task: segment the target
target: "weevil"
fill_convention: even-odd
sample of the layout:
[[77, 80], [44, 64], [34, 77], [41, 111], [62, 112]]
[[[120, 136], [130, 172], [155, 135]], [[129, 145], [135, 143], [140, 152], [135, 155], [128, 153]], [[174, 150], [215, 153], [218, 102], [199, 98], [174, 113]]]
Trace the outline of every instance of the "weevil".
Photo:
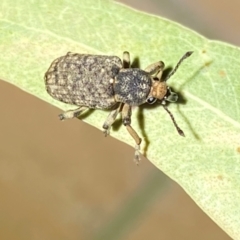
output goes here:
[[178, 98], [177, 94], [173, 92], [166, 82], [177, 70], [182, 61], [194, 53], [190, 51], [184, 54], [175, 67], [165, 79], [161, 79], [164, 68], [164, 62], [160, 61], [150, 65], [144, 70], [130, 67], [130, 56], [129, 52], [123, 52], [123, 62], [118, 56], [109, 56], [95, 55], [72, 53], [70, 52], [65, 55], [54, 60], [45, 74], [45, 83], [47, 92], [54, 98], [62, 102], [78, 106], [77, 109], [67, 111], [59, 115], [60, 120], [68, 119], [78, 117], [81, 113], [87, 109], [111, 109], [110, 113], [103, 125], [105, 136], [109, 134], [111, 126], [120, 112], [122, 116], [122, 123], [135, 141], [135, 151], [134, 160], [138, 163], [140, 159], [139, 148], [140, 150], [141, 139], [131, 125], [131, 121], [132, 107], [146, 103], [153, 104], [158, 100], [170, 116], [173, 123], [180, 136], [184, 136], [184, 132], [178, 126], [172, 114], [167, 107], [166, 102], [176, 102]]

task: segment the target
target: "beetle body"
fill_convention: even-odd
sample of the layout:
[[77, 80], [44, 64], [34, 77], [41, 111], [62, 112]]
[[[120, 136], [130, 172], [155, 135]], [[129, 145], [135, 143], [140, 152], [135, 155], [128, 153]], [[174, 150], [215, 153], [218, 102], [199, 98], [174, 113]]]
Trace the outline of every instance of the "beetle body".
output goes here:
[[85, 106], [92, 109], [110, 109], [119, 102], [127, 103], [132, 106], [139, 105], [146, 102], [152, 83], [149, 74], [140, 69], [126, 69], [122, 68], [122, 62], [120, 58], [115, 56], [101, 56], [71, 53], [66, 54], [68, 55], [58, 58], [53, 62], [45, 75], [46, 90], [52, 97], [63, 102], [79, 106]]
[[52, 97], [63, 102], [79, 106], [84, 106], [95, 109], [107, 109], [116, 104], [114, 97], [113, 85], [110, 82], [115, 78], [122, 66], [122, 62], [119, 57], [107, 56], [99, 56], [69, 53], [67, 55], [59, 58], [54, 61], [45, 75], [46, 90]]
[[170, 88], [166, 85], [166, 80], [175, 73], [178, 67], [184, 59], [190, 56], [193, 52], [187, 52], [180, 60], [176, 66], [166, 79], [162, 80], [162, 75], [165, 64], [161, 61], [151, 64], [144, 70], [137, 68], [130, 68], [130, 56], [128, 52], [124, 52], [123, 57], [123, 62], [118, 56], [109, 56], [93, 55], [73, 53], [68, 53], [64, 56], [60, 57], [53, 61], [45, 75], [45, 83], [47, 92], [54, 98], [65, 103], [79, 106], [79, 108], [65, 112], [59, 115], [60, 119], [62, 120], [79, 116], [82, 111], [86, 109], [113, 109], [104, 123], [103, 126], [105, 134], [108, 135], [109, 131], [117, 116], [121, 111], [123, 124], [134, 139], [136, 143], [135, 160], [139, 161], [139, 150], [141, 139], [131, 126], [131, 110], [132, 106], [138, 106], [146, 102], [151, 104], [158, 100], [160, 101], [164, 108], [170, 115], [175, 126], [179, 134], [184, 136], [183, 132], [177, 125], [172, 115], [166, 107], [166, 101], [174, 102], [177, 101], [177, 94], [172, 92]]

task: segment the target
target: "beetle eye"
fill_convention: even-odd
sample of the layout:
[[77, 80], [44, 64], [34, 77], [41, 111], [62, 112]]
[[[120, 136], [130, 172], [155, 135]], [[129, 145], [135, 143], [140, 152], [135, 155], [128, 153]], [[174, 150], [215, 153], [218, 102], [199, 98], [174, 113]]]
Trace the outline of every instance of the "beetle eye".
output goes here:
[[157, 99], [153, 97], [149, 97], [147, 100], [148, 105], [149, 104], [152, 104], [156, 102]]

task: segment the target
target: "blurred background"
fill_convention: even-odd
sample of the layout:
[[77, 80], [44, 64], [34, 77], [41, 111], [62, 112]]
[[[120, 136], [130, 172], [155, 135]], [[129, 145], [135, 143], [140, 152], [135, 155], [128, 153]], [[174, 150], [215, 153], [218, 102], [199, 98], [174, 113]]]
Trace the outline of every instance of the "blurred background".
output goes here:
[[[19, 240], [49, 240], [74, 239], [89, 240], [110, 240], [114, 239], [135, 240], [155, 239], [172, 240], [204, 239], [217, 240], [226, 240], [230, 239], [190, 198], [183, 189], [142, 157], [141, 166], [137, 166], [132, 162], [133, 148], [110, 137], [104, 138], [100, 131], [78, 120], [60, 122], [56, 116], [62, 111], [4, 82], [0, 81], [1, 136], [0, 153], [0, 239]], [[171, 19], [195, 30], [208, 38], [221, 40], [240, 46], [240, 33], [239, 29], [240, 19], [239, 11], [240, 3], [236, 0], [227, 1], [187, 0], [138, 0], [122, 0], [122, 2], [135, 8]]]

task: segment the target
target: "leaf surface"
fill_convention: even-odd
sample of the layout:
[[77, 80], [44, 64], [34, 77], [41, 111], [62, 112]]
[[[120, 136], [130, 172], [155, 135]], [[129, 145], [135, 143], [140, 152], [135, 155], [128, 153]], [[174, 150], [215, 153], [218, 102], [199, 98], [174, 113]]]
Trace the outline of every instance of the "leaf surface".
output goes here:
[[[167, 67], [173, 67], [184, 53], [188, 51], [194, 51], [193, 55], [184, 61], [174, 76], [169, 80], [169, 84], [180, 96], [178, 103], [168, 105], [179, 126], [184, 130], [186, 137], [179, 137], [169, 117], [160, 105], [150, 106], [145, 105], [135, 109], [132, 118], [132, 125], [143, 139], [142, 151], [153, 164], [179, 183], [204, 211], [232, 237], [236, 239], [240, 236], [240, 131], [240, 57], [239, 48], [225, 43], [208, 40], [195, 32], [171, 21], [137, 11], [110, 1], [76, 0], [69, 1], [65, 0], [31, 1], [27, 4], [22, 0], [2, 0], [0, 4], [0, 78], [64, 110], [73, 108], [52, 99], [46, 92], [43, 79], [44, 74], [53, 60], [58, 57], [64, 55], [69, 51], [73, 52], [122, 56], [122, 52], [126, 50], [130, 52], [132, 60], [139, 61], [140, 67], [144, 68], [150, 64], [160, 60], [164, 61]], [[100, 129], [109, 112], [98, 110], [83, 120]], [[134, 146], [134, 142], [123, 127], [116, 131], [112, 130], [111, 135], [124, 142]]]

